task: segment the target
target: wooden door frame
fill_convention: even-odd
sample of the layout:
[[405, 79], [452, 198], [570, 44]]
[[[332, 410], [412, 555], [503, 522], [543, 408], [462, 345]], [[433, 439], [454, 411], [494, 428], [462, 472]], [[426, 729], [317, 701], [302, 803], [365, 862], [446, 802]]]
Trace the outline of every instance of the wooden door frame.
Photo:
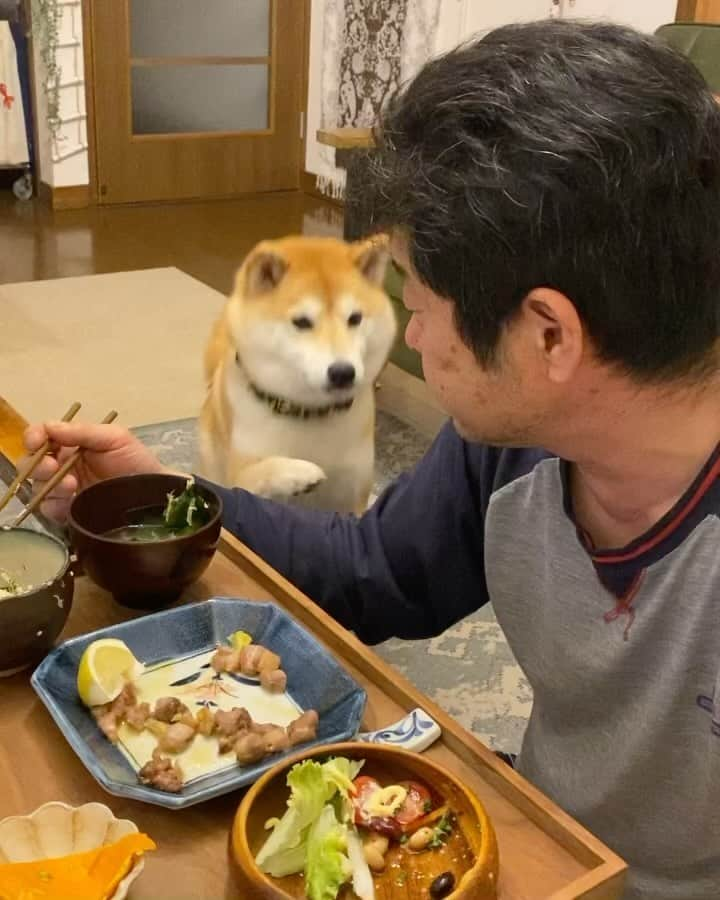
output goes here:
[[697, 4], [697, 0], [678, 0], [677, 4], [675, 20], [678, 22], [690, 22], [694, 20]]
[[81, 0], [81, 11], [83, 27], [84, 83], [85, 95], [87, 143], [88, 147], [89, 197], [90, 205], [97, 205], [99, 194], [97, 164], [96, 139], [94, 46], [93, 25], [93, 9], [92, 0]]
[[[95, 110], [95, 63], [93, 33], [93, 0], [81, 0], [85, 78], [84, 85], [85, 92], [87, 141], [88, 148], [89, 192], [91, 205], [97, 205], [99, 196], [99, 183], [97, 161], [96, 119]], [[301, 112], [303, 116], [304, 126], [299, 171], [299, 180], [300, 190], [304, 189], [305, 168], [307, 132], [307, 114], [310, 58], [310, 20], [312, 9], [312, 0], [301, 0], [304, 14], [303, 55], [303, 62], [301, 74], [302, 94]]]
[[675, 21], [680, 22], [697, 22], [710, 21], [708, 20], [697, 20], [698, 8], [702, 4], [702, 0], [678, 0], [677, 4]]

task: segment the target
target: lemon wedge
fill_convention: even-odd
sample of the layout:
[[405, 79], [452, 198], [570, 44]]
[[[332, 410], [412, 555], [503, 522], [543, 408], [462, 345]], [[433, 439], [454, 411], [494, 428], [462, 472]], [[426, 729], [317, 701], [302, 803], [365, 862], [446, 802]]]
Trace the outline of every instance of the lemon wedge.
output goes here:
[[252, 643], [252, 636], [245, 631], [239, 630], [229, 636], [229, 641], [234, 650], [240, 650]]
[[77, 683], [78, 693], [83, 703], [88, 706], [96, 706], [111, 702], [120, 694], [125, 683], [137, 677], [144, 668], [123, 641], [116, 639], [101, 639], [93, 642], [86, 648], [81, 658], [78, 670]]

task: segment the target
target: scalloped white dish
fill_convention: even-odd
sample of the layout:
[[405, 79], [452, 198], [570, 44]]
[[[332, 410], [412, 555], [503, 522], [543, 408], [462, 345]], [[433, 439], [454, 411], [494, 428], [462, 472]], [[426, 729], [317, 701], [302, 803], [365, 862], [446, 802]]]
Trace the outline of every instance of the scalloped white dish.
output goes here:
[[[7, 817], [0, 822], [0, 863], [27, 862], [85, 852], [114, 843], [126, 835], [140, 831], [134, 823], [126, 819], [118, 819], [106, 805], [95, 802], [76, 807], [57, 801], [44, 804], [31, 814]], [[140, 857], [126, 876], [118, 885], [110, 900], [124, 900], [131, 885], [144, 869], [144, 859]]]

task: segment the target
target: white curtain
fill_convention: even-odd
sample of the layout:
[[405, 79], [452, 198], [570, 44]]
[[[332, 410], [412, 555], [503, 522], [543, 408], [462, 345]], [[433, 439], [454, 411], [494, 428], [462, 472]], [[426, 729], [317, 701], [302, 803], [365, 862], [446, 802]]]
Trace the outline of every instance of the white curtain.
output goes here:
[[[414, 76], [420, 67], [434, 54], [441, 0], [326, 0], [323, 34], [323, 50], [321, 84], [321, 128], [332, 128], [343, 126], [369, 127], [375, 124], [382, 106], [400, 84]], [[326, 174], [317, 176], [317, 187], [323, 193], [338, 199], [344, 195], [345, 172], [334, 167], [334, 149], [322, 146], [320, 154]]]
[[29, 158], [22, 99], [18, 72], [16, 50], [9, 23], [5, 21], [0, 21], [0, 166], [17, 165], [27, 163]]
[[436, 53], [441, 0], [408, 0], [406, 19], [402, 37], [402, 45], [400, 61], [401, 69], [401, 81], [405, 82], [413, 77], [426, 61], [430, 59]]
[[[323, 30], [321, 72], [321, 128], [329, 129], [337, 127], [339, 123], [339, 83], [340, 61], [342, 54], [342, 38], [344, 27], [344, 0], [325, 0], [325, 11], [323, 23]], [[335, 167], [334, 149], [325, 145], [318, 145], [318, 154], [323, 165], [324, 172], [316, 177], [316, 186], [320, 192], [335, 199], [340, 199], [344, 196], [345, 180], [345, 172]]]

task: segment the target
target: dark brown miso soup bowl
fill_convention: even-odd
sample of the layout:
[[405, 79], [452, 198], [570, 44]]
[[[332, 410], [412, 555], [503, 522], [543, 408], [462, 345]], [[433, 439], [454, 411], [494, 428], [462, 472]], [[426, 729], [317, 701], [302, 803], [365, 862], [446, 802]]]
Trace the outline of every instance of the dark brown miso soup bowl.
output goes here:
[[185, 588], [199, 578], [208, 566], [217, 548], [221, 528], [222, 502], [216, 493], [202, 485], [196, 484], [197, 491], [209, 504], [210, 517], [207, 523], [191, 533], [149, 542], [132, 541], [112, 536], [108, 533], [136, 523], [140, 510], [148, 508], [164, 509], [169, 493], [182, 494], [187, 481], [185, 477], [168, 474], [139, 474], [108, 479], [90, 486], [78, 494], [71, 506], [68, 523], [71, 540], [79, 564], [96, 584], [112, 593], [117, 602], [127, 607], [150, 610], [163, 608], [177, 599]]
[[[74, 581], [68, 548], [59, 540], [49, 535], [26, 528], [0, 527], [0, 570], [8, 574], [17, 584], [18, 591], [9, 595], [0, 594], [0, 677], [12, 674], [39, 662], [53, 646], [67, 620], [72, 604]], [[0, 586], [7, 585], [3, 577]]]

